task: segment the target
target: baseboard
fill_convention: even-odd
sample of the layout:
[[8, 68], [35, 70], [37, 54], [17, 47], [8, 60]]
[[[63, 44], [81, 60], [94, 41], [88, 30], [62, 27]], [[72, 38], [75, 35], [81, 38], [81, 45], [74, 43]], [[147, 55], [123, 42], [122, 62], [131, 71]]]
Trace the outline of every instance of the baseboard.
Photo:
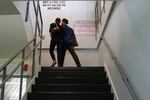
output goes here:
[[35, 76], [34, 76], [28, 85], [28, 86], [24, 95], [22, 98], [22, 100], [27, 100], [27, 95], [30, 91], [31, 93], [31, 87], [33, 83], [34, 85], [35, 81]]
[[[116, 99], [117, 100], [119, 100], [119, 97], [118, 96], [114, 85], [110, 74], [107, 66], [105, 62], [104, 65], [104, 66], [107, 74], [112, 88], [112, 92], [113, 92]], [[114, 100], [115, 100], [115, 99], [114, 98]]]
[[[75, 48], [75, 50], [97, 50], [97, 48]], [[49, 50], [49, 48], [40, 48], [42, 49], [38, 48], [38, 50]], [[56, 48], [55, 49], [56, 51]]]

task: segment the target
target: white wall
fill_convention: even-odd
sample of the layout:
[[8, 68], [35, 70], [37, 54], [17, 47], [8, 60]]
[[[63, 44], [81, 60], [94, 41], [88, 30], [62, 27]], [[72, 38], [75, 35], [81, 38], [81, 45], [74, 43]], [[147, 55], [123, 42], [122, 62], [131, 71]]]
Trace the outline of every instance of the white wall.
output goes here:
[[42, 6], [42, 0], [41, 2], [41, 8], [43, 9], [41, 9], [43, 17], [44, 25], [44, 30], [43, 30], [45, 34], [49, 34], [49, 29], [50, 23], [51, 23], [55, 22], [55, 18], [59, 17], [62, 18], [67, 18], [69, 21], [69, 25], [73, 28], [75, 28], [75, 25], [77, 20], [93, 20], [94, 22], [95, 18], [95, 1], [66, 1], [66, 6], [64, 7], [60, 10], [47, 10], [47, 8]]
[[[149, 66], [150, 64], [149, 58], [150, 60], [150, 44], [149, 46], [150, 41], [149, 36], [150, 38], [150, 33], [149, 35], [150, 30], [149, 25], [150, 27], [150, 19], [149, 21], [150, 15], [150, 5], [149, 7], [150, 1], [148, 0], [123, 0], [122, 2], [118, 3], [117, 7], [113, 15], [108, 27], [106, 31], [105, 37], [106, 39], [109, 43], [112, 48], [113, 51], [122, 64], [122, 67], [126, 74], [129, 79], [129, 81], [134, 89], [135, 92], [138, 98], [138, 100], [149, 100], [150, 96], [149, 94], [150, 92], [150, 77], [149, 79], [150, 73], [149, 74], [150, 68]], [[112, 62], [106, 62], [106, 64], [112, 67], [113, 66]], [[120, 94], [120, 99], [118, 100], [128, 100], [126, 99], [121, 98]], [[114, 72], [109, 71], [112, 73]]]
[[118, 70], [116, 65], [112, 59], [112, 57], [111, 57], [109, 52], [107, 48], [103, 42], [101, 44], [101, 48], [99, 50], [100, 56], [102, 60], [101, 61], [103, 62], [105, 69], [107, 73], [107, 75], [109, 78], [111, 84], [112, 90], [114, 94], [114, 100], [133, 100], [130, 93], [125, 84], [121, 76], [119, 71]]
[[24, 46], [27, 42], [27, 38], [25, 34], [24, 25], [23, 27], [22, 19], [20, 15], [1, 15], [0, 18], [0, 58], [9, 58], [13, 55], [19, 50], [24, 47]]
[[[43, 42], [43, 48], [49, 48], [49, 44], [50, 38], [49, 31], [50, 23], [53, 23], [57, 17], [63, 18], [67, 18], [69, 21], [69, 26], [70, 26], [75, 30], [76, 25], [76, 21], [79, 20], [90, 20], [95, 21], [95, 1], [66, 1], [66, 6], [64, 7], [60, 10], [47, 10], [46, 6], [41, 8], [42, 12], [43, 19], [44, 25], [44, 34], [46, 38], [45, 39]], [[77, 48], [96, 48], [96, 42], [94, 33], [96, 32], [92, 33], [92, 35], [89, 31], [88, 35], [82, 34], [80, 35], [76, 35], [77, 39], [79, 43], [79, 47]], [[42, 6], [42, 1], [41, 4]]]
[[[31, 20], [30, 13], [28, 19], [28, 20], [29, 21], [25, 22], [26, 13], [27, 1], [14, 1], [14, 4], [20, 13], [22, 17], [22, 21], [24, 25], [25, 30], [27, 37], [28, 41], [32, 40], [34, 36], [34, 29], [32, 25], [32, 24], [36, 24], [34, 23], [32, 23]], [[33, 2], [30, 2], [30, 7], [29, 8], [31, 12], [31, 5], [32, 7], [31, 3]]]
[[16, 8], [13, 4], [12, 0], [0, 0], [0, 15], [14, 15], [19, 14], [18, 10]]

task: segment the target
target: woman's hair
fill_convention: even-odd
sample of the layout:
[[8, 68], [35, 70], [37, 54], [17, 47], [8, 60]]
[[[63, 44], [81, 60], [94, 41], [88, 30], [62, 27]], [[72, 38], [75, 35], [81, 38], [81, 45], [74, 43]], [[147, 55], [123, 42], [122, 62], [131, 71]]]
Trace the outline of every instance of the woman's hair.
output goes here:
[[60, 24], [61, 20], [60, 18], [56, 18], [55, 21], [55, 22], [59, 22]]

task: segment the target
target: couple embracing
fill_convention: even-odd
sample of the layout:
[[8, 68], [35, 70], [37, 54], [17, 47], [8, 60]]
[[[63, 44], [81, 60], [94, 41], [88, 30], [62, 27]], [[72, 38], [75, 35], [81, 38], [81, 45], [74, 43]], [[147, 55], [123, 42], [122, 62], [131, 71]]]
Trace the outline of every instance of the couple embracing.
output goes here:
[[[81, 67], [81, 65], [78, 57], [75, 51], [74, 47], [78, 45], [74, 31], [71, 27], [68, 26], [69, 21], [65, 18], [64, 18], [61, 20], [60, 18], [56, 18], [55, 21], [55, 23], [50, 24], [50, 27], [49, 32], [51, 37], [50, 46], [49, 50], [51, 58], [52, 58], [53, 62], [51, 66], [55, 66], [56, 63], [58, 63], [58, 67], [63, 67], [66, 51], [67, 50], [69, 51], [73, 58], [75, 62], [78, 67]], [[56, 59], [54, 52], [55, 47], [57, 47], [57, 62]]]

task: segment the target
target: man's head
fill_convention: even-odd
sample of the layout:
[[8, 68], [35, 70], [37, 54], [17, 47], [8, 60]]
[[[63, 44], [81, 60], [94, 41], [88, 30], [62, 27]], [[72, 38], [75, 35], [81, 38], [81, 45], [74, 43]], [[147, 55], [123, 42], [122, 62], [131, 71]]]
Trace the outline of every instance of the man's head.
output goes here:
[[65, 18], [62, 19], [62, 24], [63, 26], [68, 24], [70, 22]]
[[55, 23], [59, 24], [61, 21], [61, 19], [60, 18], [56, 18], [55, 21]]

